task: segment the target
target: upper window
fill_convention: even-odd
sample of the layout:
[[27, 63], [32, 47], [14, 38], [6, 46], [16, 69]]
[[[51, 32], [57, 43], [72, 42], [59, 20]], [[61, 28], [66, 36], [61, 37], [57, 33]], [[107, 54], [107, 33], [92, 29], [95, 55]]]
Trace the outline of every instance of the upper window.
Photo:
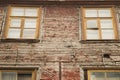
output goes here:
[[36, 75], [35, 71], [29, 70], [31, 71], [25, 70], [21, 71], [23, 70], [0, 70], [0, 80], [35, 80], [35, 76], [36, 78], [35, 73]]
[[117, 32], [116, 25], [115, 21], [114, 16], [113, 8], [83, 8], [83, 24], [84, 40], [102, 40], [113, 39], [117, 39]]
[[4, 16], [5, 10], [5, 8], [0, 6], [0, 33], [1, 35], [1, 31], [3, 24], [4, 17], [5, 15]]
[[88, 80], [120, 80], [120, 70], [89, 70], [88, 73]]
[[5, 36], [4, 36], [5, 38], [20, 39], [34, 39], [38, 38], [39, 34], [40, 22], [40, 14], [41, 16], [40, 12], [40, 8], [38, 7], [9, 7], [8, 15], [8, 19], [6, 20], [8, 20], [5, 30]]

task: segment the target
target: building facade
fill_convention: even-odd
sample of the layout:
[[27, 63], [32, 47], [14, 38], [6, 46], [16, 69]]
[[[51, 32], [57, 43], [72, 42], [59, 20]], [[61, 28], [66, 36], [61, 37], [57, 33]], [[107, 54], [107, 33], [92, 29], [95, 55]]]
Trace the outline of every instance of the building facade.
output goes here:
[[18, 1], [10, 0], [2, 0], [0, 3], [0, 80], [104, 80], [120, 80], [120, 0], [25, 0], [16, 0]]

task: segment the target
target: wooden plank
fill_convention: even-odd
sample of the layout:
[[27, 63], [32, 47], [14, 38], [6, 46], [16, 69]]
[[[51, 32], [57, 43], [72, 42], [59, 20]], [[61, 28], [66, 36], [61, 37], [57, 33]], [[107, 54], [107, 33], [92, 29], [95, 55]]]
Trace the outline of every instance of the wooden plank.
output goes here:
[[118, 0], [103, 0], [105, 1], [98, 0], [94, 1], [90, 0], [78, 0], [80, 1], [77, 0], [73, 1], [75, 0], [71, 1], [67, 0], [68, 1], [52, 1], [44, 0], [46, 1], [40, 0], [17, 0], [16, 2], [13, 0], [1, 0], [0, 3], [0, 4], [4, 5], [5, 4], [23, 4], [36, 5], [41, 5], [39, 4], [44, 5], [86, 5], [84, 4], [91, 5], [119, 5], [120, 3], [120, 1]]

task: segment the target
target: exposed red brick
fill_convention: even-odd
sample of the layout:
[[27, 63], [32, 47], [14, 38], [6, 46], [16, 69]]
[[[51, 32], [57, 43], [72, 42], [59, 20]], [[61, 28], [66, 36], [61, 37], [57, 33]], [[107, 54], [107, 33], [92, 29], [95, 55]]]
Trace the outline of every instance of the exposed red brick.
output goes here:
[[58, 65], [52, 64], [54, 65], [50, 64], [47, 64], [47, 66], [44, 66], [41, 71], [41, 79], [44, 80], [59, 80], [59, 76], [58, 67], [55, 67]]
[[[78, 8], [75, 6], [56, 6], [47, 6], [47, 8], [44, 4], [45, 7], [44, 22], [43, 21], [42, 31], [43, 32], [39, 34], [43, 34], [42, 39], [40, 37], [41, 42], [33, 43], [21, 42], [23, 43], [15, 42], [17, 43], [11, 42], [0, 42], [0, 67], [3, 66], [11, 66], [11, 64], [11, 63], [15, 63], [15, 65], [12, 65], [13, 67], [26, 66], [37, 66], [41, 68], [40, 72], [36, 75], [40, 76], [40, 80], [59, 80], [59, 76], [60, 77], [64, 80], [82, 80], [80, 74], [80, 68], [81, 68], [85, 66], [86, 67], [99, 67], [96, 65], [103, 65], [103, 67], [110, 66], [112, 69], [114, 64], [114, 67], [119, 67], [120, 45], [120, 43], [115, 42], [115, 43], [104, 42], [100, 43], [96, 42], [91, 43], [87, 42], [83, 44], [84, 43], [79, 42], [78, 38], [83, 33], [79, 33], [79, 21]], [[103, 59], [103, 54], [108, 52], [113, 60], [110, 59]], [[0, 7], [0, 15], [2, 12], [3, 8]], [[1, 27], [2, 17], [0, 17], [0, 25]], [[60, 65], [60, 63], [62, 64], [66, 64], [68, 63], [70, 65]], [[76, 65], [80, 67], [76, 67], [75, 67], [72, 65]], [[61, 76], [60, 73], [60, 66], [61, 68]], [[112, 61], [112, 60], [116, 61], [116, 63]], [[84, 65], [82, 67], [79, 65]], [[85, 73], [82, 73], [83, 77], [84, 76], [83, 74]]]
[[46, 6], [46, 11], [45, 18], [52, 18], [56, 17], [61, 18], [72, 18], [70, 17], [74, 18], [77, 18], [78, 12], [77, 8], [69, 6], [69, 7], [55, 6], [51, 7], [51, 6], [47, 7]]
[[80, 80], [80, 69], [78, 68], [63, 68], [62, 75], [62, 80]]
[[[78, 24], [77, 22], [76, 24], [77, 20], [61, 20], [63, 19], [54, 21], [49, 20], [45, 20], [44, 31], [45, 32], [44, 36], [44, 40], [49, 40], [47, 39], [51, 38], [51, 41], [58, 41], [58, 40], [61, 41], [61, 39], [67, 39], [68, 38], [70, 40], [77, 40], [78, 39], [77, 35], [78, 37]], [[57, 40], [55, 40], [53, 39], [57, 38]]]

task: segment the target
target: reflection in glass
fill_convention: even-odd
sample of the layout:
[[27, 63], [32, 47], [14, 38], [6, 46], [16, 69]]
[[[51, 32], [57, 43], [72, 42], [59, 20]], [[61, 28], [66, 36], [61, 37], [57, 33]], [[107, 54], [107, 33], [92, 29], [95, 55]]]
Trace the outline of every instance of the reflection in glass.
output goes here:
[[20, 27], [21, 23], [21, 19], [11, 19], [10, 26], [11, 27]]
[[6, 37], [11, 38], [20, 38], [20, 29], [14, 29], [10, 28], [8, 32], [8, 36]]
[[11, 16], [24, 16], [24, 9], [22, 8], [12, 8], [11, 13], [12, 11]]
[[102, 39], [114, 39], [114, 34], [113, 30], [102, 30]]
[[111, 17], [111, 13], [110, 10], [106, 10], [108, 9], [104, 10], [106, 9], [101, 10], [103, 9], [99, 10], [98, 9], [99, 15], [99, 17]]
[[17, 74], [14, 72], [2, 72], [2, 80], [17, 80]]
[[100, 24], [101, 28], [113, 28], [112, 20], [100, 20]]
[[107, 79], [110, 80], [120, 80], [120, 72], [107, 72]]
[[98, 30], [87, 30], [87, 39], [99, 39], [98, 32]]
[[25, 19], [24, 29], [25, 28], [36, 28], [36, 26], [37, 20], [35, 19]]
[[25, 16], [37, 16], [37, 8], [26, 8], [25, 11]]
[[87, 20], [87, 28], [97, 28], [97, 20]]
[[24, 29], [23, 32], [23, 38], [35, 38], [35, 31], [37, 30], [33, 29]]
[[95, 9], [91, 10], [93, 9], [89, 10], [85, 10], [85, 17], [97, 17], [97, 10], [93, 10]]
[[18, 74], [18, 80], [32, 80], [32, 74]]
[[104, 80], [104, 76], [105, 77], [103, 72], [92, 72], [91, 75], [91, 79], [89, 80]]

